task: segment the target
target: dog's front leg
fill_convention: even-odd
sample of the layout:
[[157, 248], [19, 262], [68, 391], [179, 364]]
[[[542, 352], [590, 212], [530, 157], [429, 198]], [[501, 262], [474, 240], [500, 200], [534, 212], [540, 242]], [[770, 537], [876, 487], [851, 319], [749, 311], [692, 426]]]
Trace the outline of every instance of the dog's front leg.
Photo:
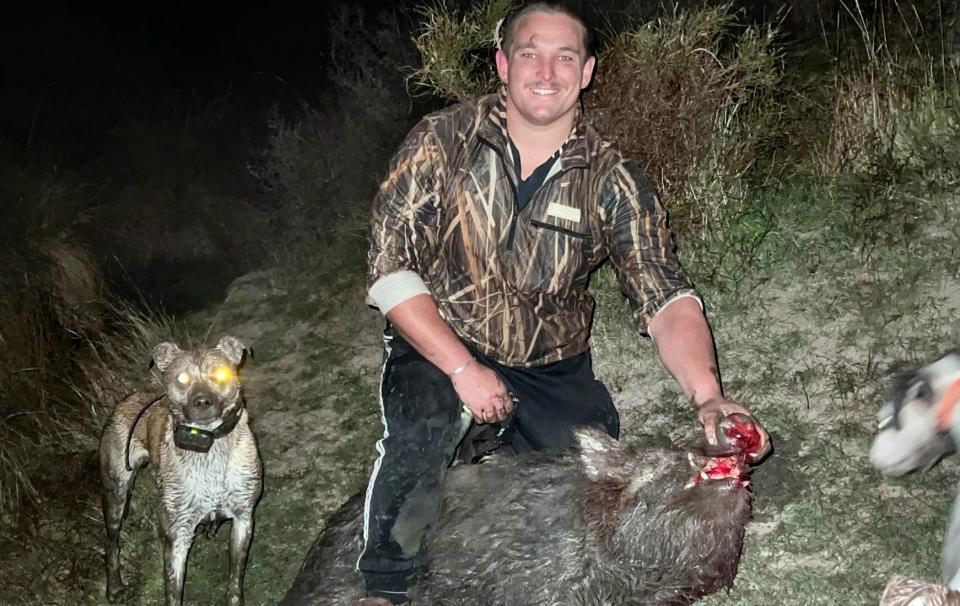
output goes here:
[[167, 606], [181, 606], [182, 600], [187, 556], [193, 539], [193, 528], [183, 524], [171, 525], [164, 523], [163, 528], [165, 589], [166, 601]]
[[227, 606], [243, 606], [243, 582], [245, 567], [253, 531], [253, 518], [252, 511], [248, 511], [239, 515], [232, 520], [231, 527], [230, 554], [231, 570], [227, 596]]

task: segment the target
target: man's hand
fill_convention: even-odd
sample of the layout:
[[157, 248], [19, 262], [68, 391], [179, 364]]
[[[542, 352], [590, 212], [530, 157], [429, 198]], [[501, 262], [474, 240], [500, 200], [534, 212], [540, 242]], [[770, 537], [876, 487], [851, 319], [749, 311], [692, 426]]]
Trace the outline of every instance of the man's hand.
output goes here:
[[513, 410], [513, 400], [497, 373], [478, 362], [473, 361], [462, 371], [451, 376], [452, 383], [461, 401], [470, 411], [475, 421], [479, 424], [497, 422], [505, 420]]
[[[714, 446], [717, 442], [717, 427], [719, 422], [723, 417], [735, 413], [739, 413], [751, 416], [748, 410], [740, 405], [725, 399], [720, 395], [705, 402], [698, 407], [698, 418], [703, 426], [708, 443]], [[759, 450], [751, 456], [753, 461], [760, 461], [768, 454], [771, 448], [768, 432], [757, 422], [757, 427], [761, 436], [761, 445]]]
[[429, 294], [420, 294], [396, 305], [387, 314], [387, 318], [407, 341], [422, 355], [450, 378], [461, 401], [468, 409], [478, 424], [504, 421], [513, 409], [513, 400], [497, 374], [472, 358], [470, 353], [439, 313], [435, 302]]

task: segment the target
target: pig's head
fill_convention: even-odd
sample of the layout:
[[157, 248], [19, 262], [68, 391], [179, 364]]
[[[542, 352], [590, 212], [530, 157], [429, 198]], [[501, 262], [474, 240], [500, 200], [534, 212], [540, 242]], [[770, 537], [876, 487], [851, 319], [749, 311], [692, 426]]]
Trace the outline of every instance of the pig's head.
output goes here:
[[580, 468], [587, 481], [585, 515], [588, 532], [604, 554], [621, 562], [643, 561], [645, 570], [637, 573], [637, 585], [651, 588], [651, 596], [659, 586], [677, 596], [692, 599], [709, 594], [731, 583], [736, 573], [746, 524], [750, 517], [750, 494], [746, 480], [749, 469], [744, 448], [752, 444], [755, 427], [729, 420], [719, 429], [730, 430], [728, 447], [721, 456], [701, 449], [692, 457], [685, 449], [628, 448], [602, 432], [584, 428], [575, 431]]
[[921, 368], [895, 374], [887, 390], [885, 401], [877, 416], [879, 432], [874, 439], [870, 451], [870, 463], [885, 475], [899, 476], [935, 465], [940, 459], [956, 450], [956, 442], [960, 437], [960, 411], [956, 411], [960, 398], [960, 350], [953, 350]]
[[[717, 425], [717, 445], [696, 448], [687, 453], [687, 459], [693, 470], [689, 475], [687, 487], [705, 482], [716, 482], [718, 487], [742, 487], [749, 483], [750, 463], [762, 447], [762, 437], [756, 421], [744, 414], [734, 414], [724, 417]], [[629, 488], [645, 484], [653, 478], [650, 474], [662, 468], [648, 459], [655, 450], [630, 450], [603, 432], [590, 428], [580, 428], [574, 433], [579, 449], [581, 469], [586, 477], [593, 482]]]

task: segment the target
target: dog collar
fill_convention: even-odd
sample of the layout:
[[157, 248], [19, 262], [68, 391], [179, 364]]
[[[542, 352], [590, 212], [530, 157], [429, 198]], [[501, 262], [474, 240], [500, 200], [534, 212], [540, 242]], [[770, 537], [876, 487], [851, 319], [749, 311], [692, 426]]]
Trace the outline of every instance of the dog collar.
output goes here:
[[206, 453], [211, 449], [216, 439], [226, 436], [235, 428], [239, 421], [244, 407], [241, 403], [236, 412], [226, 419], [218, 426], [212, 430], [208, 430], [184, 424], [177, 425], [173, 434], [175, 444], [178, 448], [195, 452]]
[[950, 428], [955, 408], [960, 404], [960, 379], [957, 379], [947, 388], [942, 399], [937, 405], [935, 411], [935, 415], [937, 427], [940, 431], [946, 431]]

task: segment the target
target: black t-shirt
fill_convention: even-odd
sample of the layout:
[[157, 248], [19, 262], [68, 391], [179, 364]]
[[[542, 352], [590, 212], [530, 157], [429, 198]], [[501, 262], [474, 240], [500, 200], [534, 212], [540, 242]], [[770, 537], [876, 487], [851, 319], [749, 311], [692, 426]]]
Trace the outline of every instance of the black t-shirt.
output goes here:
[[517, 190], [517, 212], [521, 211], [529, 202], [536, 191], [543, 183], [555, 162], [559, 158], [560, 152], [560, 148], [549, 158], [542, 164], [535, 169], [526, 180], [520, 179], [521, 169], [521, 162], [519, 152], [511, 138], [509, 142], [511, 153], [513, 158], [518, 179]]

